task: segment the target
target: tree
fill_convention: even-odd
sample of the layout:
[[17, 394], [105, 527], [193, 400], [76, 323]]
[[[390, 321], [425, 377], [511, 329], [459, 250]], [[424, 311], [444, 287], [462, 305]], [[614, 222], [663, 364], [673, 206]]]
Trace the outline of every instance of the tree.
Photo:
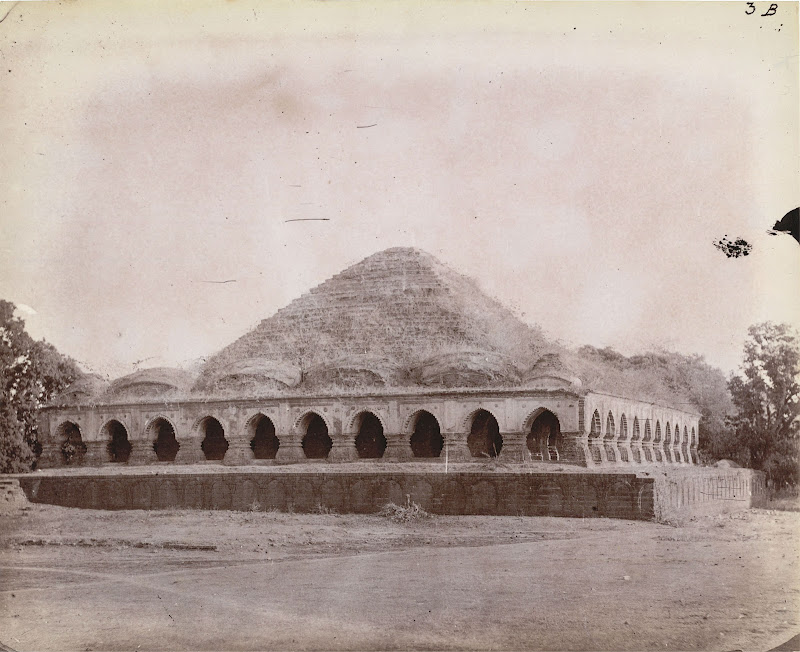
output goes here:
[[731, 376], [729, 388], [737, 412], [730, 421], [735, 433], [735, 441], [742, 462], [767, 474], [767, 478], [776, 486], [798, 483], [798, 431], [800, 427], [800, 341], [797, 334], [789, 325], [767, 322], [749, 327], [742, 366], [743, 376]]
[[13, 303], [0, 299], [0, 472], [13, 472], [29, 470], [41, 451], [38, 435], [37, 411], [67, 386], [83, 374], [74, 360], [62, 355], [50, 343], [35, 340], [26, 332], [23, 320], [14, 316], [15, 308]]

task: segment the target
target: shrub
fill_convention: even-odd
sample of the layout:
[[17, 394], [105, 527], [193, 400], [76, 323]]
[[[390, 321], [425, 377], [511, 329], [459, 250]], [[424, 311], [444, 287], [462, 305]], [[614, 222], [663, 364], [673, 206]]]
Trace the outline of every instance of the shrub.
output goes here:
[[415, 502], [411, 502], [408, 498], [406, 506], [399, 506], [392, 502], [390, 502], [383, 506], [377, 515], [390, 519], [395, 522], [409, 522], [427, 518], [431, 515]]

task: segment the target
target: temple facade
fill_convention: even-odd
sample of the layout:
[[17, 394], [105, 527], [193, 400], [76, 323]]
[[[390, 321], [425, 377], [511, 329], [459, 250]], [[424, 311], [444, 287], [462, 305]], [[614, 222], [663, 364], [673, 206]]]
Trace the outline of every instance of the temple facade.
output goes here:
[[508, 463], [540, 463], [594, 467], [697, 464], [699, 413], [601, 387], [581, 376], [540, 334], [484, 295], [472, 283], [421, 251], [393, 248], [365, 259], [299, 298], [209, 360], [197, 376], [168, 367], [143, 370], [109, 383], [90, 375], [78, 381], [40, 414], [41, 468], [75, 465], [216, 463], [241, 465], [301, 462], [406, 461], [459, 462], [495, 459]]
[[541, 462], [603, 467], [654, 464], [696, 464], [699, 414], [605, 394], [553, 388], [457, 392], [446, 391], [387, 395], [287, 397], [281, 399], [126, 403], [44, 409], [40, 425], [43, 450], [39, 465], [44, 468], [74, 464], [98, 465], [116, 463], [137, 464], [219, 462], [236, 465], [314, 460], [453, 461], [497, 459], [508, 463]]

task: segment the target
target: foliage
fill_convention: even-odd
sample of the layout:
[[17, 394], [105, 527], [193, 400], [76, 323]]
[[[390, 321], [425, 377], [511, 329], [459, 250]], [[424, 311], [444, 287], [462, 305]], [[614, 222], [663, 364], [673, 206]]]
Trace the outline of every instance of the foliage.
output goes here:
[[789, 325], [766, 322], [752, 326], [748, 331], [749, 338], [745, 345], [741, 376], [735, 375], [729, 380], [729, 389], [737, 411], [730, 421], [734, 431], [735, 454], [740, 462], [766, 473], [773, 486], [793, 485], [798, 483], [798, 433], [800, 427], [800, 340], [797, 334]]
[[73, 359], [61, 355], [50, 343], [35, 340], [26, 332], [23, 320], [14, 316], [15, 306], [10, 302], [0, 299], [0, 472], [29, 470], [41, 451], [38, 435], [37, 410], [76, 379], [83, 375]]
[[430, 517], [430, 514], [417, 503], [411, 501], [409, 496], [407, 496], [406, 506], [399, 506], [392, 502], [385, 504], [378, 513], [379, 516], [386, 518], [399, 523], [406, 523]]
[[15, 473], [29, 471], [34, 460], [34, 455], [30, 447], [26, 442], [22, 425], [17, 419], [13, 411], [7, 403], [3, 402], [0, 406], [0, 473]]
[[64, 440], [61, 447], [62, 458], [66, 464], [78, 464], [82, 463], [87, 449], [86, 444], [82, 441], [79, 429], [69, 422], [64, 429]]

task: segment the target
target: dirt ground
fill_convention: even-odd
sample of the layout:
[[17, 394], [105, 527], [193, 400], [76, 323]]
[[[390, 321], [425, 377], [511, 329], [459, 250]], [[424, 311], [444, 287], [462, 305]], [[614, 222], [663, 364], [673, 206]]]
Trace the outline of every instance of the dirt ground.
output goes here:
[[381, 516], [177, 511], [89, 511], [17, 502], [0, 509], [0, 649], [26, 650], [311, 649], [770, 650], [800, 633], [799, 513], [762, 510], [691, 520], [680, 527], [622, 520], [467, 516], [426, 518], [400, 523]]

